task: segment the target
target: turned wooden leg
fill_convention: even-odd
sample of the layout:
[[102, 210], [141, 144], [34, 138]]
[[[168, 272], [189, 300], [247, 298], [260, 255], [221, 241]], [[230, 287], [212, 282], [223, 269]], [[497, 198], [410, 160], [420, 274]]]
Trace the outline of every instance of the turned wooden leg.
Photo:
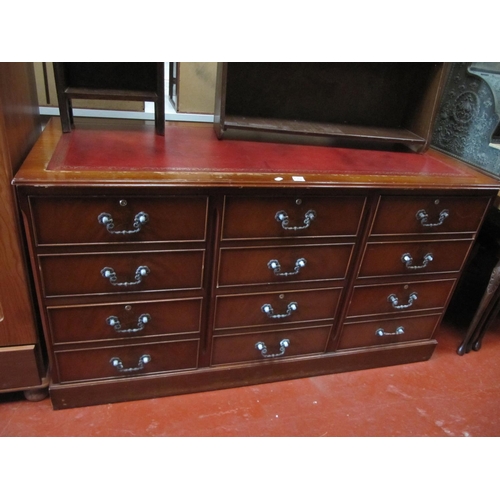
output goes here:
[[47, 397], [48, 395], [48, 388], [40, 388], [36, 389], [28, 389], [23, 392], [25, 399], [32, 402], [36, 402], [41, 401]]
[[493, 306], [490, 312], [485, 320], [484, 324], [480, 331], [477, 331], [476, 335], [471, 338], [470, 344], [473, 351], [479, 351], [481, 347], [482, 341], [486, 332], [488, 331], [500, 312], [500, 287], [499, 287], [492, 302]]

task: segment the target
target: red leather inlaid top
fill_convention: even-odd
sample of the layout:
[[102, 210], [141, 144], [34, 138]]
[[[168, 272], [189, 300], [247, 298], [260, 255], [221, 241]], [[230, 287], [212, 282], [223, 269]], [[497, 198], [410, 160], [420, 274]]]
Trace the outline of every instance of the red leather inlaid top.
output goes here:
[[165, 136], [156, 135], [153, 130], [104, 130], [76, 129], [62, 136], [48, 166], [48, 170], [73, 171], [131, 171], [180, 172], [184, 171], [264, 173], [302, 173], [341, 174], [450, 176], [467, 177], [471, 174], [424, 154], [402, 153], [317, 146], [255, 142], [238, 140], [218, 140], [212, 127], [187, 126], [166, 126]]

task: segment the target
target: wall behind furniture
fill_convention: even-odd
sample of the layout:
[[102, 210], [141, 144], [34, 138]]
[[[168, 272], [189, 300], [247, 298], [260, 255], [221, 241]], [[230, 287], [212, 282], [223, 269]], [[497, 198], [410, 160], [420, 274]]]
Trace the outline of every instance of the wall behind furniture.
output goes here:
[[177, 111], [181, 113], [200, 113], [213, 114], [215, 103], [215, 91], [217, 67], [217, 62], [179, 62]]

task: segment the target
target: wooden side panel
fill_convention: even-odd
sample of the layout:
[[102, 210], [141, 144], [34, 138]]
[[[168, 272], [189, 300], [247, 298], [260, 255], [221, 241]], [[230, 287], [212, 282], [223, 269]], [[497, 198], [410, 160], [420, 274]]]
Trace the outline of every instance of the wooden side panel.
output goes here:
[[8, 145], [8, 152], [10, 159], [6, 165], [10, 179], [16, 173], [41, 132], [40, 119], [38, 111], [38, 104], [32, 63], [0, 63], [0, 113], [3, 119], [1, 127], [4, 145]]
[[35, 328], [22, 249], [18, 231], [18, 220], [13, 189], [10, 182], [37, 136], [37, 123], [31, 89], [30, 78], [33, 69], [29, 64], [19, 63], [0, 63], [0, 236], [0, 300], [2, 313], [0, 317], [0, 346], [9, 346], [35, 343], [37, 338]]

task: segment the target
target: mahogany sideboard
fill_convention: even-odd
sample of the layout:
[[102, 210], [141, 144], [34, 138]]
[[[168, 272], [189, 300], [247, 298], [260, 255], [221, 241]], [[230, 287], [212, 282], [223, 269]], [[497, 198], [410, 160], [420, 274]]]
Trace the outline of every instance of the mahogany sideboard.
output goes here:
[[167, 124], [164, 136], [158, 136], [149, 124], [97, 120], [80, 124], [69, 134], [62, 134], [59, 119], [52, 119], [15, 178], [50, 361], [50, 396], [56, 409], [202, 391], [428, 360], [436, 347], [437, 330], [487, 210], [499, 189], [499, 182], [457, 160], [432, 150], [422, 154], [236, 140], [218, 141], [210, 124]]

